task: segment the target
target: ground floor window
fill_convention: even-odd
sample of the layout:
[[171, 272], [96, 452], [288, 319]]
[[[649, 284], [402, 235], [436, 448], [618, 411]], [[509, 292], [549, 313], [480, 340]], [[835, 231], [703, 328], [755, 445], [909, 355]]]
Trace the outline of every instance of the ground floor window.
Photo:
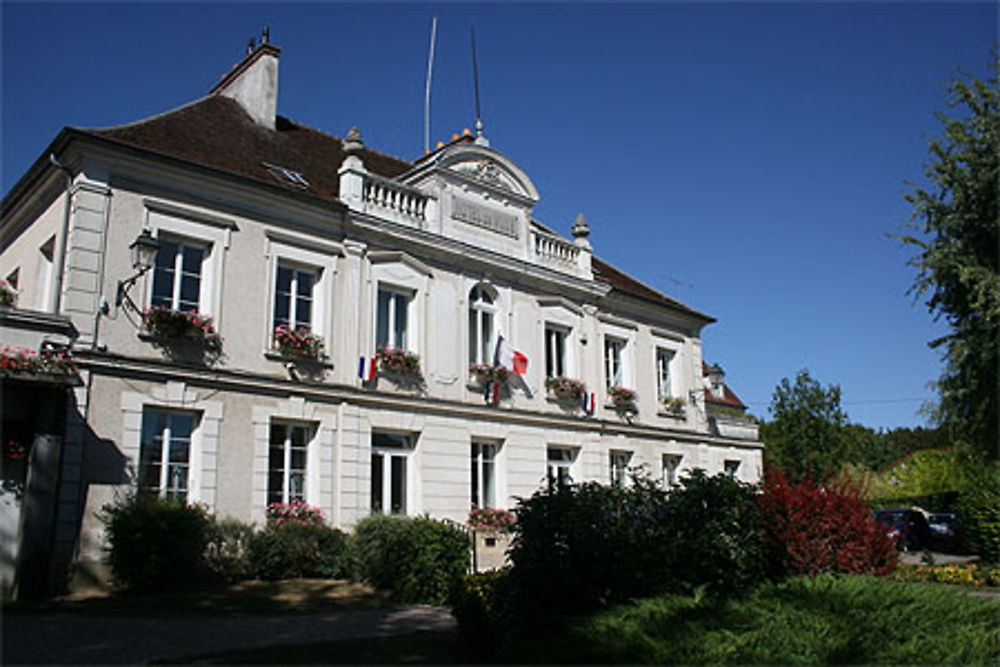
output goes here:
[[372, 432], [371, 472], [371, 509], [373, 513], [406, 514], [408, 510], [409, 460], [413, 446], [413, 435], [407, 434], [380, 432]]
[[548, 460], [547, 475], [548, 483], [550, 488], [562, 488], [573, 484], [572, 471], [572, 467], [575, 457], [574, 449], [563, 447], [548, 447]]
[[309, 425], [272, 422], [269, 435], [268, 476], [267, 503], [288, 503], [294, 500], [306, 501], [308, 445], [312, 438], [313, 428]]
[[663, 473], [662, 477], [664, 486], [669, 489], [677, 485], [678, 481], [678, 476], [683, 456], [675, 454], [664, 454], [662, 459]]
[[197, 415], [193, 413], [148, 409], [143, 412], [138, 480], [140, 492], [181, 500], [187, 500], [192, 435], [196, 425]]
[[737, 477], [741, 462], [738, 460], [724, 460], [724, 471], [726, 475], [733, 478]]
[[496, 458], [500, 445], [488, 443], [473, 442], [471, 446], [471, 504], [475, 507], [495, 507], [497, 494], [496, 463]]
[[612, 451], [609, 456], [610, 476], [610, 482], [612, 486], [622, 487], [626, 486], [628, 469], [631, 457], [631, 452], [617, 451]]

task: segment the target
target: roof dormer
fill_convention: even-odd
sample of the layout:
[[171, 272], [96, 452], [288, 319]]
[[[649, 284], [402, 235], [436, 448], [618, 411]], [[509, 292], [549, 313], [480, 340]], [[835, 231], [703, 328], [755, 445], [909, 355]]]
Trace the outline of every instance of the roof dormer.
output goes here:
[[269, 43], [268, 29], [264, 28], [259, 46], [251, 39], [247, 55], [216, 83], [210, 91], [209, 95], [219, 95], [233, 99], [238, 102], [257, 124], [272, 130], [276, 127], [278, 63], [279, 48]]

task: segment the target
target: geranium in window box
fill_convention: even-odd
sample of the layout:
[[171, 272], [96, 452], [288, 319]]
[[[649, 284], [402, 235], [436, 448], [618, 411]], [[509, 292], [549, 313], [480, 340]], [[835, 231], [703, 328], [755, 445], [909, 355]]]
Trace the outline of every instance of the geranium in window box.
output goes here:
[[581, 381], [574, 379], [560, 376], [554, 377], [546, 378], [545, 383], [546, 390], [557, 399], [561, 401], [580, 401], [586, 391], [586, 385]]
[[215, 330], [211, 316], [193, 312], [179, 311], [161, 307], [151, 307], [142, 312], [142, 324], [144, 333], [159, 340], [176, 341], [189, 341], [199, 343], [210, 349], [221, 347], [221, 339]]
[[387, 375], [400, 378], [419, 379], [421, 374], [419, 356], [407, 350], [401, 348], [381, 347], [375, 352], [379, 371]]
[[273, 346], [276, 351], [283, 355], [308, 358], [317, 361], [323, 357], [324, 345], [322, 338], [303, 326], [292, 329], [286, 325], [280, 325], [273, 331]]
[[312, 506], [299, 499], [294, 499], [287, 503], [275, 502], [268, 505], [266, 509], [267, 526], [289, 524], [312, 525], [320, 526], [325, 525], [325, 518], [322, 511], [319, 507]]
[[9, 283], [4, 280], [0, 280], [0, 307], [15, 307], [17, 300], [17, 293]]
[[637, 412], [636, 399], [637, 401], [637, 395], [635, 391], [624, 387], [617, 386], [609, 389], [609, 397], [613, 407], [617, 412], [633, 414]]
[[470, 374], [477, 384], [484, 387], [487, 383], [494, 382], [504, 384], [508, 381], [510, 373], [509, 369], [502, 365], [474, 364], [469, 367]]
[[38, 375], [43, 376], [66, 377], [74, 376], [76, 372], [76, 366], [69, 355], [64, 352], [37, 351], [23, 348], [11, 347], [0, 348], [0, 372], [7, 375]]
[[516, 515], [511, 511], [486, 507], [482, 508], [474, 507], [470, 510], [467, 524], [474, 530], [488, 532], [506, 532], [510, 530], [516, 521]]
[[669, 396], [661, 399], [662, 410], [666, 413], [675, 416], [682, 416], [686, 405], [684, 400], [679, 397], [669, 397]]

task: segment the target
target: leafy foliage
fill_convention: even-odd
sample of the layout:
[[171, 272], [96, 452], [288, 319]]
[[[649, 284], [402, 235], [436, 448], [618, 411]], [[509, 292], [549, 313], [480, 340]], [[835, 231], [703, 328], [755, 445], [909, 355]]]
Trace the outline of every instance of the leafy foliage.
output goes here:
[[867, 496], [874, 501], [902, 500], [947, 494], [959, 491], [963, 485], [966, 467], [955, 450], [920, 450], [896, 462], [873, 477], [872, 484]]
[[789, 481], [779, 469], [768, 470], [760, 501], [768, 566], [773, 575], [780, 577], [792, 574], [815, 575], [828, 572], [883, 575], [891, 572], [896, 562], [896, 551], [892, 541], [877, 523], [863, 499], [863, 489], [850, 482], [818, 484], [808, 479], [798, 482]]
[[925, 174], [930, 183], [926, 188], [913, 185], [906, 198], [914, 206], [910, 225], [919, 235], [898, 237], [918, 252], [908, 261], [918, 272], [910, 293], [927, 298], [926, 305], [936, 318], [944, 317], [952, 333], [929, 344], [944, 351], [946, 367], [938, 382], [940, 400], [937, 417], [978, 448], [984, 457], [997, 459], [997, 429], [1000, 422], [998, 399], [1000, 392], [998, 345], [1000, 338], [1000, 235], [1000, 87], [998, 83], [1000, 63], [994, 58], [989, 79], [982, 81], [970, 76], [955, 77], [949, 85], [949, 106], [960, 110], [954, 117], [941, 113], [937, 114], [945, 129], [942, 138], [930, 142], [930, 160], [925, 166]]
[[414, 518], [374, 515], [364, 519], [356, 526], [351, 545], [352, 557], [358, 577], [375, 587], [390, 592], [397, 601], [411, 603], [442, 604], [447, 602], [468, 566], [470, 545], [467, 536], [457, 527], [425, 517]]
[[475, 647], [479, 654], [477, 657], [479, 662], [488, 661], [504, 641], [509, 638], [508, 632], [512, 628], [515, 611], [512, 602], [509, 568], [462, 576], [451, 602], [452, 612], [458, 623], [460, 632], [470, 647]]
[[794, 481], [807, 477], [822, 480], [832, 477], [838, 470], [843, 460], [846, 448], [844, 433], [847, 417], [841, 406], [841, 390], [836, 384], [824, 387], [805, 370], [801, 370], [793, 382], [784, 377], [774, 391], [770, 408], [774, 420], [761, 424], [760, 433], [765, 445], [765, 454], [768, 464], [780, 468]]
[[249, 547], [254, 535], [253, 526], [234, 519], [215, 519], [209, 525], [206, 548], [204, 554], [204, 560], [208, 569], [216, 579], [230, 583], [241, 581], [253, 577], [249, 559]]
[[289, 522], [274, 522], [253, 536], [249, 543], [248, 556], [250, 569], [255, 577], [265, 580], [274, 580], [292, 578], [337, 578], [347, 575], [347, 562], [344, 557], [347, 546], [347, 536], [338, 529], [315, 523]]
[[962, 518], [962, 540], [967, 550], [990, 562], [1000, 563], [1000, 463], [993, 464], [972, 469], [967, 472], [967, 480], [958, 500], [956, 510]]
[[154, 496], [131, 494], [113, 504], [105, 505], [100, 516], [106, 527], [109, 546], [109, 561], [115, 583], [135, 591], [153, 591], [195, 584], [205, 573], [203, 557], [208, 538], [211, 519], [203, 507]]

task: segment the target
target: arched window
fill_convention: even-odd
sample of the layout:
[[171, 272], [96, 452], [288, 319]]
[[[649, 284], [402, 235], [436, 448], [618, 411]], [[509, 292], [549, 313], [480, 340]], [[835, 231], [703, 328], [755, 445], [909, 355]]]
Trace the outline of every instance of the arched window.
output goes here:
[[494, 297], [487, 288], [481, 285], [477, 285], [471, 290], [469, 300], [469, 364], [492, 364], [495, 341], [495, 329], [494, 322], [495, 312]]

